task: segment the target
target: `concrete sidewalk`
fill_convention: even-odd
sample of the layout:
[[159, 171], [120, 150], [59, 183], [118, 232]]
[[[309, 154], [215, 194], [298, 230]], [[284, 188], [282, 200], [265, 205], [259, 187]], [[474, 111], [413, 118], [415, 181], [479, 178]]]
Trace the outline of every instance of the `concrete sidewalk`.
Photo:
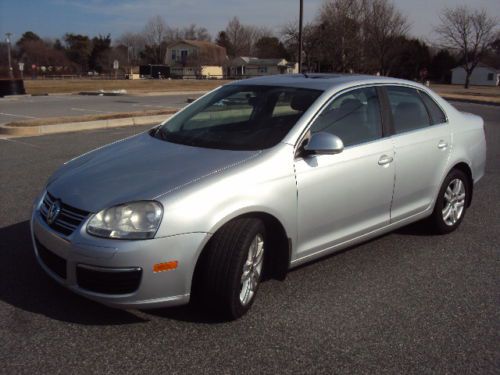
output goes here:
[[33, 126], [18, 126], [0, 125], [0, 135], [15, 136], [34, 136], [77, 131], [88, 130], [102, 129], [118, 127], [153, 125], [159, 124], [173, 116], [168, 114], [166, 115], [142, 116], [90, 121], [79, 121], [45, 125]]

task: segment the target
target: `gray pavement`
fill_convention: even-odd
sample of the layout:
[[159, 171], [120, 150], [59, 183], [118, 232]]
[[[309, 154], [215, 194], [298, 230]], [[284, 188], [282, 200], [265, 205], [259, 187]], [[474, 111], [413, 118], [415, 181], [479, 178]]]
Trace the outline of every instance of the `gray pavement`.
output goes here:
[[127, 112], [157, 110], [169, 108], [181, 108], [186, 105], [186, 99], [200, 96], [199, 92], [191, 94], [179, 94], [152, 96], [137, 96], [133, 95], [113, 96], [93, 96], [71, 95], [27, 96], [12, 98], [0, 99], [0, 124], [17, 121], [48, 117], [94, 115]]
[[28, 221], [31, 203], [51, 172], [63, 162], [85, 151], [145, 129], [135, 128], [92, 131], [0, 141], [0, 373], [70, 373], [80, 374], [97, 373], [280, 374], [388, 373], [399, 374], [459, 373], [496, 374], [500, 373], [500, 299], [500, 188], [500, 107], [458, 104], [458, 108], [482, 115], [486, 121], [488, 160], [486, 175], [476, 188], [474, 200], [460, 228], [452, 234], [444, 236], [430, 236], [421, 225], [413, 225], [292, 271], [284, 282], [271, 280], [263, 283], [257, 300], [249, 314], [240, 320], [229, 323], [216, 322], [204, 314], [184, 307], [151, 311], [123, 311], [110, 309], [70, 293], [50, 280], [35, 263], [30, 242]]

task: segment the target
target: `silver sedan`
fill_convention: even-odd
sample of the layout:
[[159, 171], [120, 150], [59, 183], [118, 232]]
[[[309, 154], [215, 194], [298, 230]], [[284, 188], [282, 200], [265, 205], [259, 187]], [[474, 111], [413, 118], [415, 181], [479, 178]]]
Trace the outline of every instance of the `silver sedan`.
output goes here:
[[438, 233], [450, 233], [459, 226], [472, 199], [474, 184], [484, 175], [486, 146], [482, 118], [459, 111], [426, 87], [407, 81], [381, 77], [346, 75], [281, 75], [234, 82], [208, 93], [162, 124], [148, 131], [92, 151], [65, 163], [49, 180], [33, 207], [31, 229], [36, 256], [42, 268], [58, 282], [77, 293], [96, 301], [118, 308], [148, 308], [178, 305], [194, 301], [231, 319], [239, 318], [252, 306], [262, 278], [283, 278], [289, 269], [424, 218], [430, 229]]

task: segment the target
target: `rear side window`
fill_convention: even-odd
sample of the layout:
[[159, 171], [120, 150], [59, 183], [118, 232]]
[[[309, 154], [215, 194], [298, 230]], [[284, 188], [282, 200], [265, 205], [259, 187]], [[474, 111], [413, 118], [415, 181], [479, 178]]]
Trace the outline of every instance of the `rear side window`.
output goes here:
[[328, 132], [337, 136], [342, 140], [345, 146], [351, 146], [375, 140], [382, 137], [382, 131], [380, 109], [376, 88], [370, 87], [353, 90], [341, 95], [332, 101], [314, 122], [311, 128], [311, 133], [322, 132]]
[[416, 89], [406, 87], [388, 86], [387, 91], [394, 123], [395, 133], [398, 134], [427, 127], [431, 125], [431, 120], [423, 101]]
[[422, 91], [419, 91], [420, 95], [426, 106], [429, 112], [431, 119], [433, 125], [437, 124], [441, 124], [446, 122], [446, 116], [444, 113], [435, 102], [434, 100], [429, 97], [429, 95]]

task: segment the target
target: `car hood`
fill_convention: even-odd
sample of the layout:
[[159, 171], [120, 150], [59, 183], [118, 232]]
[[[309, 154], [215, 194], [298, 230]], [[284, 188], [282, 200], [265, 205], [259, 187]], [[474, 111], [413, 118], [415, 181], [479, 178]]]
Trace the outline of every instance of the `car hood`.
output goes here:
[[150, 200], [175, 189], [188, 185], [215, 173], [244, 162], [258, 155], [261, 151], [235, 151], [200, 148], [171, 143], [153, 137], [146, 132], [93, 151], [70, 161], [54, 174], [50, 180], [47, 189], [55, 197], [70, 205], [87, 211], [96, 212], [116, 204], [140, 200]]

